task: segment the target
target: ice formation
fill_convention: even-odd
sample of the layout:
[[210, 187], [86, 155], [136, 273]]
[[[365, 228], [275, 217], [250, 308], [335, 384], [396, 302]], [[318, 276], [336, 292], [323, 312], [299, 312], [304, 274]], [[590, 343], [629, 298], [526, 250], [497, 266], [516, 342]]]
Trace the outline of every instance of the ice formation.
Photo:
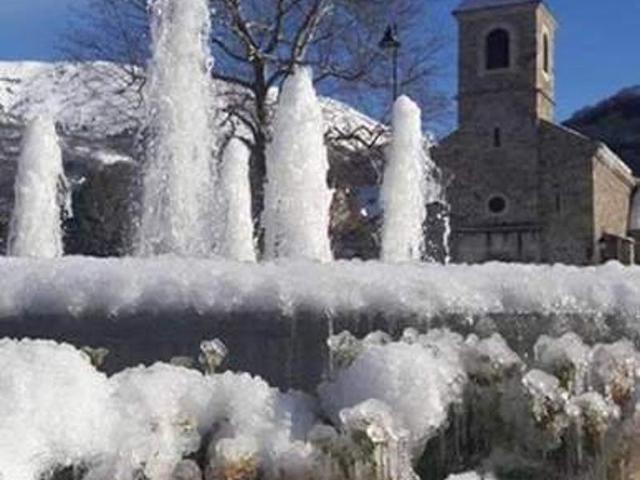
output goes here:
[[471, 327], [484, 328], [483, 319], [494, 318], [487, 326], [491, 331], [514, 330], [514, 319], [519, 319], [517, 334], [532, 347], [538, 335], [571, 326], [579, 335], [606, 338], [613, 327], [632, 337], [639, 331], [637, 319], [640, 315], [640, 268], [627, 268], [614, 263], [592, 268], [549, 266], [493, 264], [471, 266], [461, 265], [414, 264], [392, 265], [375, 262], [337, 262], [329, 264], [301, 261], [255, 264], [212, 260], [171, 258], [141, 259], [137, 258], [105, 259], [65, 257], [52, 263], [33, 258], [0, 258], [0, 317], [25, 317], [42, 314], [91, 318], [94, 312], [104, 312], [113, 316], [142, 312], [193, 310], [208, 314], [227, 313], [240, 307], [249, 311], [279, 310], [301, 306], [318, 311], [364, 315], [371, 311], [384, 313], [385, 318], [411, 315], [418, 323], [439, 317], [464, 319]]
[[454, 474], [447, 477], [447, 480], [495, 480], [495, 476], [488, 474], [481, 474], [474, 472], [466, 472], [459, 474]]
[[[451, 404], [461, 401], [463, 386], [466, 380], [466, 374], [458, 360], [456, 345], [452, 346], [448, 356], [432, 348], [426, 348], [419, 344], [407, 344], [402, 342], [379, 345], [363, 342], [360, 352], [349, 366], [339, 369], [335, 379], [321, 386], [319, 392], [325, 409], [337, 417], [344, 408], [351, 408], [371, 398], [377, 399], [387, 404], [392, 412], [398, 428], [407, 429], [410, 435], [408, 439], [414, 450], [419, 450], [446, 420]], [[446, 338], [441, 344], [447, 344]]]
[[[636, 411], [638, 352], [627, 343], [597, 344], [589, 351], [589, 369], [596, 373], [589, 379], [586, 393], [572, 395], [553, 374], [533, 368], [509, 349], [500, 337], [465, 337], [447, 330], [437, 329], [421, 333], [406, 330], [398, 341], [380, 332], [361, 340], [343, 333], [329, 342], [332, 347], [353, 352], [349, 361], [340, 364], [318, 390], [318, 398], [295, 392], [281, 393], [258, 378], [242, 373], [208, 373], [160, 363], [127, 369], [110, 377], [97, 371], [84, 353], [66, 344], [34, 340], [0, 340], [0, 477], [15, 480], [38, 480], [63, 467], [73, 466], [86, 473], [87, 480], [180, 479], [180, 475], [205, 473], [205, 478], [285, 480], [416, 480], [418, 468], [423, 478], [443, 478], [448, 474], [476, 468], [493, 474], [468, 473], [448, 478], [582, 478], [575, 474], [621, 468], [634, 459], [629, 449], [640, 428]], [[570, 358], [574, 345], [565, 339], [555, 342], [553, 358]], [[444, 461], [443, 468], [429, 469], [432, 461]], [[549, 344], [554, 339], [546, 338], [538, 344]]]
[[0, 357], [3, 367], [0, 372], [0, 478], [14, 480], [34, 480], [57, 464], [72, 464], [96, 457], [110, 448], [109, 440], [105, 434], [109, 432], [115, 418], [109, 402], [109, 387], [107, 378], [94, 370], [82, 353], [67, 345], [59, 345], [52, 342], [23, 340], [19, 343], [5, 339], [0, 341]]
[[247, 147], [238, 139], [232, 138], [227, 145], [224, 152], [220, 183], [222, 211], [227, 215], [224, 224], [225, 233], [222, 240], [221, 255], [232, 260], [252, 262], [256, 262], [256, 256], [253, 235], [253, 226], [251, 210], [251, 193], [249, 179], [249, 159], [250, 153]]
[[263, 214], [263, 225], [265, 229], [265, 258], [270, 259], [281, 258], [304, 259], [326, 262], [332, 259], [329, 236], [329, 215], [332, 193], [327, 184], [328, 164], [321, 107], [313, 87], [311, 69], [301, 68], [286, 80], [280, 95], [274, 123], [273, 142], [267, 147], [267, 181], [265, 187], [265, 206]]
[[212, 465], [221, 464], [223, 457], [230, 459], [241, 452], [249, 453], [269, 478], [275, 478], [277, 468], [286, 468], [296, 457], [301, 462], [310, 462], [310, 448], [305, 448], [302, 436], [309, 430], [314, 419], [312, 404], [302, 395], [280, 393], [259, 379], [243, 374], [203, 375], [196, 371], [164, 364], [128, 369], [110, 378], [96, 371], [81, 352], [67, 345], [44, 341], [24, 341], [1, 340], [0, 358], [4, 367], [0, 373], [0, 412], [0, 477], [14, 480], [34, 480], [60, 466], [76, 465], [88, 470], [87, 479], [131, 480], [141, 474], [152, 480], [167, 480], [183, 457], [197, 451], [206, 432], [216, 432], [211, 438]]
[[46, 116], [39, 116], [29, 122], [24, 135], [15, 184], [15, 194], [14, 207], [9, 228], [8, 254], [12, 256], [21, 256], [51, 258], [63, 256], [62, 231], [62, 210], [65, 205], [66, 186], [64, 175], [61, 150], [58, 141], [54, 121]]
[[176, 0], [156, 0], [151, 3], [152, 20], [152, 57], [148, 73], [147, 104], [149, 136], [144, 176], [142, 210], [140, 223], [138, 253], [144, 256], [170, 253], [183, 256], [203, 257], [211, 254], [216, 231], [213, 212], [215, 203], [213, 191], [215, 167], [213, 163], [215, 144], [215, 138], [210, 116], [213, 107], [210, 88], [210, 73], [211, 59], [208, 47], [210, 27], [210, 12], [207, 0], [180, 1]]
[[388, 262], [405, 262], [421, 260], [424, 253], [424, 234], [423, 229], [427, 214], [426, 207], [429, 200], [428, 189], [432, 189], [429, 170], [433, 166], [424, 144], [422, 129], [421, 111], [417, 105], [406, 96], [402, 96], [394, 103], [392, 124], [393, 136], [388, 150], [381, 195], [384, 212], [384, 220], [382, 232], [382, 260]]

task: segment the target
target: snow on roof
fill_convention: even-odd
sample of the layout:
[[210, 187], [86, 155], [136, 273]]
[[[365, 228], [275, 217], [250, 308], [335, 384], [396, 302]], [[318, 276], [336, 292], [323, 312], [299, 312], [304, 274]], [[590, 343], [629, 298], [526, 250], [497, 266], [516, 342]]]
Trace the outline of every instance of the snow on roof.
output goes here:
[[488, 8], [492, 8], [519, 4], [534, 3], [541, 3], [542, 0], [463, 0], [459, 6], [455, 11], [463, 11], [483, 9]]

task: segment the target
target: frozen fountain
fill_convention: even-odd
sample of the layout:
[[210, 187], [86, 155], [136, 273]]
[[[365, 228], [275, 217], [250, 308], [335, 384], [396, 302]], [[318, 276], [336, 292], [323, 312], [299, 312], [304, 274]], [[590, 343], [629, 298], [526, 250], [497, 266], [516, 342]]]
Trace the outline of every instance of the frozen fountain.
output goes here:
[[23, 137], [21, 154], [18, 163], [18, 170], [15, 182], [15, 196], [13, 213], [11, 218], [8, 247], [9, 256], [53, 258], [62, 256], [63, 252], [61, 223], [63, 209], [66, 205], [65, 183], [61, 152], [53, 120], [45, 116], [39, 116], [29, 122]]
[[424, 223], [426, 218], [428, 169], [431, 165], [430, 159], [425, 153], [421, 114], [419, 107], [406, 96], [402, 96], [394, 103], [392, 124], [393, 136], [387, 155], [387, 161], [382, 188], [382, 202], [384, 210], [384, 223], [382, 233], [382, 260], [388, 262], [399, 262], [420, 261], [424, 253]]
[[[264, 217], [266, 262], [256, 263], [249, 181], [249, 151], [238, 138], [228, 141], [220, 165], [211, 116], [208, 1], [156, 0], [153, 4], [153, 56], [148, 87], [148, 146], [137, 257], [103, 259], [80, 257], [45, 259], [6, 258], [0, 261], [0, 337], [46, 338], [62, 342], [0, 339], [0, 477], [9, 480], [69, 479], [114, 480], [210, 480], [416, 480], [418, 471], [425, 478], [442, 480], [455, 472], [478, 470], [450, 478], [493, 478], [491, 471], [509, 478], [589, 479], [616, 478], [640, 457], [640, 415], [635, 411], [640, 387], [640, 269], [611, 264], [595, 268], [493, 264], [474, 266], [425, 263], [424, 232], [428, 204], [442, 198], [421, 131], [420, 110], [409, 98], [400, 97], [393, 110], [393, 133], [383, 185], [384, 222], [382, 262], [333, 262], [328, 233], [331, 198], [322, 114], [309, 69], [300, 69], [286, 80], [278, 101], [272, 141], [268, 149]], [[28, 124], [16, 182], [15, 209], [11, 224], [10, 253], [15, 256], [61, 257], [62, 160], [52, 120], [41, 117]]]
[[281, 258], [314, 260], [326, 262], [332, 259], [329, 235], [329, 215], [332, 193], [327, 184], [328, 161], [324, 137], [324, 126], [321, 108], [313, 87], [311, 69], [301, 68], [287, 79], [280, 94], [274, 125], [274, 138], [267, 151], [267, 182], [265, 188], [265, 206], [263, 217], [265, 232], [265, 259]]
[[256, 262], [256, 258], [251, 211], [251, 195], [249, 177], [249, 161], [250, 153], [247, 147], [238, 138], [231, 138], [224, 151], [220, 181], [221, 209], [225, 213], [224, 232], [220, 254], [226, 258], [238, 261]]
[[149, 76], [147, 92], [148, 126], [148, 145], [144, 177], [142, 211], [137, 252], [143, 256], [170, 253], [183, 256], [208, 256], [212, 253], [217, 232], [214, 214], [214, 191], [216, 166], [214, 162], [216, 137], [210, 120], [212, 108], [210, 70], [212, 62], [208, 47], [210, 28], [210, 12], [207, 0], [194, 0], [187, 2], [175, 0], [157, 0], [151, 3], [152, 17], [152, 58], [148, 70]]

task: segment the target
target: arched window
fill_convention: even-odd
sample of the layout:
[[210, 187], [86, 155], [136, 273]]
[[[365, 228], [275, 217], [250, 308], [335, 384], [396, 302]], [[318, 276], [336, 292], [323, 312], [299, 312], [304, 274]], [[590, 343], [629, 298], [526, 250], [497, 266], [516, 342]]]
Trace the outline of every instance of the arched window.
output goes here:
[[550, 53], [549, 38], [547, 34], [543, 34], [543, 69], [545, 73], [549, 73], [550, 69]]
[[509, 68], [510, 64], [510, 37], [509, 32], [504, 29], [500, 28], [490, 32], [486, 39], [486, 49], [485, 53], [486, 63], [486, 69], [491, 70]]

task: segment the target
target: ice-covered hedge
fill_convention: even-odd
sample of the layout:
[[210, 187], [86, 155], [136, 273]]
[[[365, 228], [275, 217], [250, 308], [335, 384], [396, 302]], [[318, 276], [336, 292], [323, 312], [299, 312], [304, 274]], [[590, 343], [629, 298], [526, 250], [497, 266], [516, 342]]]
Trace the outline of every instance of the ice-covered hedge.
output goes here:
[[444, 478], [453, 472], [491, 472], [497, 478], [577, 478], [586, 471], [616, 479], [638, 453], [637, 438], [640, 426], [636, 405], [639, 395], [640, 355], [627, 340], [589, 346], [571, 332], [560, 337], [542, 336], [536, 343], [533, 357], [519, 357], [499, 335], [464, 337], [445, 329], [432, 329], [423, 333], [408, 328], [398, 340], [378, 331], [360, 340], [345, 332], [329, 339], [332, 363], [315, 396], [292, 391], [284, 393], [247, 374], [211, 371], [219, 362], [207, 355], [215, 345], [221, 353], [225, 349], [217, 342], [203, 342], [205, 372], [164, 363], [130, 368], [108, 377], [91, 365], [100, 361], [97, 349], [86, 352], [47, 340], [0, 340], [0, 479], [29, 480], [68, 478], [56, 476], [67, 466], [76, 471], [75, 480], [197, 480], [202, 473], [207, 480], [413, 480], [419, 472], [428, 478]]

